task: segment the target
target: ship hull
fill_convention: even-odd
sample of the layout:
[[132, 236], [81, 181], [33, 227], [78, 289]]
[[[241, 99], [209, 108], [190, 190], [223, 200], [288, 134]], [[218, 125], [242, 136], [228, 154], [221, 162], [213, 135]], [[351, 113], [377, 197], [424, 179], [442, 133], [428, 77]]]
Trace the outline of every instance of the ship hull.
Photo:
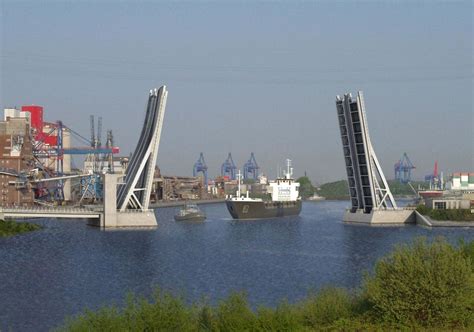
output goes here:
[[231, 216], [235, 219], [250, 219], [273, 218], [279, 217], [299, 215], [302, 205], [301, 200], [286, 202], [280, 201], [276, 202], [268, 201], [270, 202], [260, 201], [239, 201], [227, 200], [226, 205]]
[[200, 222], [205, 220], [206, 218], [206, 216], [202, 213], [189, 213], [185, 215], [175, 215], [174, 217], [175, 221], [193, 221]]

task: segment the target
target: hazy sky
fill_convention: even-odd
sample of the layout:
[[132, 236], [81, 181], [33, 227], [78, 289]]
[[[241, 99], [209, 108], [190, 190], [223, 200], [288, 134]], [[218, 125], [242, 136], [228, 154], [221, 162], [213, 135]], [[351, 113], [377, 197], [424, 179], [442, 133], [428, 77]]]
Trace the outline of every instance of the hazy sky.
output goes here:
[[102, 115], [105, 129], [113, 129], [117, 144], [126, 156], [134, 148], [141, 128], [149, 89], [166, 83], [169, 91], [168, 104], [157, 163], [165, 174], [191, 175], [193, 163], [203, 151], [212, 177], [220, 173], [220, 166], [230, 151], [240, 168], [253, 150], [262, 169], [272, 177], [287, 157], [293, 159], [296, 176], [306, 172], [314, 180], [320, 182], [345, 178], [341, 145], [334, 101], [338, 93], [364, 91], [368, 121], [372, 142], [388, 178], [393, 178], [393, 165], [406, 151], [416, 166], [415, 177], [420, 178], [431, 171], [435, 160], [445, 172], [474, 170], [473, 47], [473, 5], [471, 1], [435, 2], [332, 2], [188, 2], [53, 2], [37, 1], [25, 2], [1, 0], [0, 84], [0, 108], [33, 104], [45, 106], [45, 120], [53, 121], [60, 119], [73, 129], [89, 137], [89, 114]]

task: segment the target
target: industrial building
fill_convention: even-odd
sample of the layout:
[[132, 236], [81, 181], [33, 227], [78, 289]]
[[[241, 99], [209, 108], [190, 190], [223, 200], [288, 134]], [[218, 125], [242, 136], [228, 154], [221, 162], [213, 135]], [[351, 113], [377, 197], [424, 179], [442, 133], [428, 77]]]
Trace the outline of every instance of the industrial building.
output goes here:
[[0, 199], [0, 206], [25, 206], [32, 205], [34, 200], [34, 193], [31, 187], [24, 185], [24, 182], [17, 181], [20, 175], [28, 173], [34, 165], [33, 154], [33, 147], [32, 142], [28, 134], [30, 129], [30, 120], [28, 114], [12, 109], [8, 109], [5, 113], [3, 122], [0, 122], [0, 188], [1, 192]]
[[459, 197], [430, 197], [425, 199], [425, 206], [431, 209], [437, 209], [441, 210], [452, 209], [471, 209], [471, 200], [467, 198]]
[[[2, 176], [2, 199], [0, 199], [2, 205], [31, 205], [35, 203], [45, 204], [66, 202], [72, 199], [71, 194], [72, 190], [70, 177], [74, 174], [71, 169], [71, 130], [59, 121], [54, 123], [44, 121], [44, 111], [42, 106], [34, 105], [27, 105], [20, 108], [4, 108], [3, 119], [0, 123], [0, 129], [2, 157], [0, 165], [3, 169]], [[57, 180], [52, 180], [61, 177], [65, 179]]]
[[99, 161], [94, 160], [86, 159], [83, 164], [83, 172], [86, 173], [96, 171], [103, 174], [108, 173], [124, 174], [128, 166], [129, 157], [118, 156], [114, 156], [110, 159], [97, 160]]
[[[69, 202], [73, 204], [95, 203], [101, 201], [103, 192], [100, 174], [111, 173], [125, 175], [131, 157], [121, 157], [114, 155], [120, 150], [113, 145], [113, 137], [111, 131], [107, 131], [107, 142], [104, 148], [100, 142], [102, 119], [98, 119], [97, 133], [94, 126], [94, 117], [91, 115], [91, 136], [89, 146], [71, 148], [71, 138], [74, 131], [59, 121], [55, 123], [44, 121], [44, 110], [42, 106], [32, 105], [18, 108], [5, 108], [2, 121], [0, 121], [0, 151], [2, 155], [0, 166], [1, 206], [44, 204], [56, 204]], [[156, 167], [150, 200], [155, 201], [161, 200], [200, 199], [207, 198], [206, 174], [191, 177], [181, 176], [162, 176]], [[72, 155], [84, 155], [84, 159], [82, 169], [73, 171], [71, 167]], [[46, 179], [64, 177], [64, 180], [50, 181]]]
[[470, 192], [474, 192], [474, 173], [464, 172], [456, 172], [458, 173], [453, 173], [452, 178], [450, 183], [448, 183], [448, 189], [453, 191]]
[[154, 201], [162, 200], [164, 201], [183, 200], [203, 199], [207, 198], [207, 187], [205, 187], [201, 176], [192, 177], [180, 176], [161, 176], [159, 177], [155, 177], [153, 190], [154, 194]]

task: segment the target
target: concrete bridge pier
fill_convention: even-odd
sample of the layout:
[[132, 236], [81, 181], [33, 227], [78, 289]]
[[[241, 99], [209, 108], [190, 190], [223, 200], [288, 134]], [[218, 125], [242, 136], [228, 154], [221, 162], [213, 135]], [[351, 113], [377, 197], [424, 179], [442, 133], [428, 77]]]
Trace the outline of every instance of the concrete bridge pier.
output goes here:
[[100, 221], [99, 225], [95, 224], [94, 225], [104, 228], [129, 227], [157, 227], [157, 222], [156, 217], [153, 210], [149, 209], [145, 210], [129, 210], [121, 211], [117, 209], [117, 192], [118, 180], [123, 176], [116, 174], [103, 174], [104, 194], [104, 211]]

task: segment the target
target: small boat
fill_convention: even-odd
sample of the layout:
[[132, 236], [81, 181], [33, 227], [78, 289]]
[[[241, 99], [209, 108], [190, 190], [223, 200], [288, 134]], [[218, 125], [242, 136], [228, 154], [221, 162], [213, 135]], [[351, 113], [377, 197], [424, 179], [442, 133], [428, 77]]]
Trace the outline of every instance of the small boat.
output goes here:
[[178, 213], [174, 217], [175, 221], [203, 221], [206, 219], [206, 215], [200, 210], [196, 204], [189, 204], [186, 202], [183, 208], [180, 209]]

